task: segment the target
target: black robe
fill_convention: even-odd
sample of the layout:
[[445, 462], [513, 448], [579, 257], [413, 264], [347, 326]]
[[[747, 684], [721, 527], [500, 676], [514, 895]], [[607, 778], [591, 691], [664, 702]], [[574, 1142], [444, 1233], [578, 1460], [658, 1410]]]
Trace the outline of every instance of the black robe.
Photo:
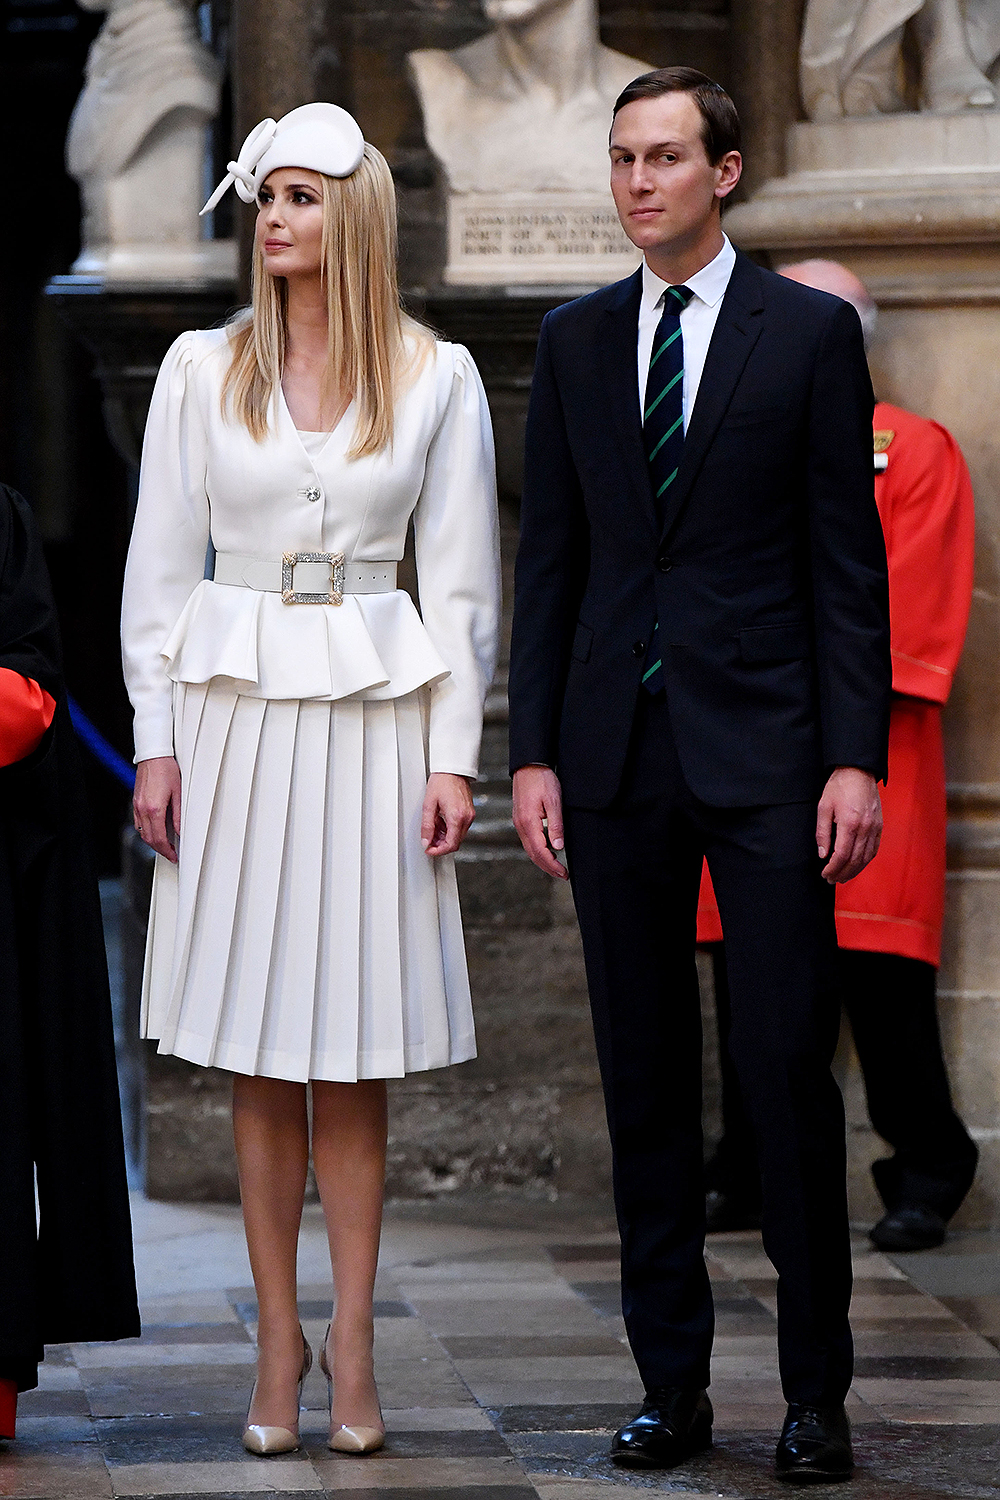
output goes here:
[[21, 1391], [35, 1387], [44, 1344], [134, 1337], [139, 1329], [122, 1130], [102, 922], [76, 740], [67, 709], [54, 604], [33, 516], [23, 498], [0, 485], [0, 665], [33, 679], [57, 701], [53, 723], [32, 755], [0, 771], [0, 1182], [0, 1378], [16, 1380]]

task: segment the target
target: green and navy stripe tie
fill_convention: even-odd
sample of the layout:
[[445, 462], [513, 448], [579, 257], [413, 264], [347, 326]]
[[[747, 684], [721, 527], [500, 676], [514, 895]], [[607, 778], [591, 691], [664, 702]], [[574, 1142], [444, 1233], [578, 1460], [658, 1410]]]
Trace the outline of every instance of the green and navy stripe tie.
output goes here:
[[[646, 388], [643, 415], [643, 437], [658, 520], [662, 518], [671, 487], [676, 481], [684, 446], [683, 393], [684, 358], [680, 316], [693, 294], [686, 286], [669, 286], [664, 294], [664, 309], [654, 337]], [[642, 684], [651, 695], [665, 687], [657, 624], [644, 661]]]

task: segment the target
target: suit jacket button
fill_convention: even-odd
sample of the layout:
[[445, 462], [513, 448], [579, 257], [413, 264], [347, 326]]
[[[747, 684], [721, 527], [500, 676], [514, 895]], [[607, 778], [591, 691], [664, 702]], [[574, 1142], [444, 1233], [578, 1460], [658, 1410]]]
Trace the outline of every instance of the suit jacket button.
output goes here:
[[665, 554], [661, 554], [657, 559], [657, 566], [659, 570], [664, 573], [671, 571], [673, 564], [669, 556]]
[[639, 658], [644, 657], [646, 649], [645, 643], [641, 641], [636, 641], [632, 647], [632, 653], [634, 657]]

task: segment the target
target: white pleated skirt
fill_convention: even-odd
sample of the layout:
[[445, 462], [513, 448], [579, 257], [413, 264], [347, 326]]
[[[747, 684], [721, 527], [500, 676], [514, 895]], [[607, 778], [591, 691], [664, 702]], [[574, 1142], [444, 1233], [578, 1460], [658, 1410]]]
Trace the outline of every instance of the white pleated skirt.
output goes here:
[[464, 1061], [475, 1056], [474, 1029], [453, 855], [428, 859], [420, 844], [420, 819], [427, 777], [428, 688], [388, 701], [265, 700], [246, 697], [218, 681], [175, 688], [175, 743], [183, 781], [178, 865], [157, 856], [147, 940], [141, 1034], [159, 1040], [159, 1052], [236, 1072], [300, 1081], [387, 1078]]

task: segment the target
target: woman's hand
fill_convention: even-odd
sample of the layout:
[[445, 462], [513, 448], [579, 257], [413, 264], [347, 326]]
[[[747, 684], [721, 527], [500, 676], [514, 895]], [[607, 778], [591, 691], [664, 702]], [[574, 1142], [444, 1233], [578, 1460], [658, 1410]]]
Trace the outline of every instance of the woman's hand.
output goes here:
[[463, 841], [475, 817], [472, 795], [468, 779], [457, 774], [438, 772], [429, 776], [423, 807], [421, 830], [421, 840], [425, 852], [432, 857], [455, 852]]
[[180, 832], [181, 779], [177, 761], [172, 757], [160, 757], [140, 761], [137, 767], [133, 803], [134, 825], [145, 843], [172, 862], [178, 862], [175, 841]]

